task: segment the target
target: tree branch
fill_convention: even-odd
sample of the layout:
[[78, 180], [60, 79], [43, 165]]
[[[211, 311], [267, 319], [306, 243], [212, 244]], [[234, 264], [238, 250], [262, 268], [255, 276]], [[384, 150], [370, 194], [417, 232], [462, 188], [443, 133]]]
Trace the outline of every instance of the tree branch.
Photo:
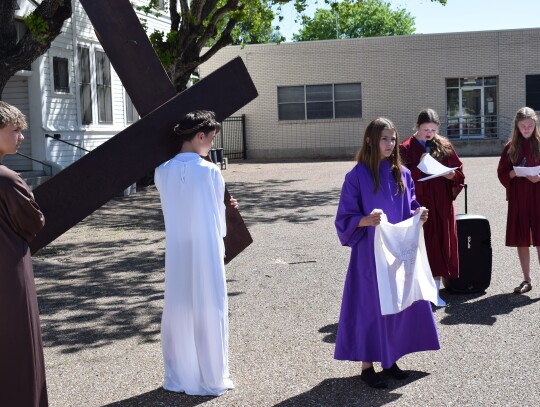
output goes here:
[[[197, 46], [201, 49], [207, 43], [209, 39], [215, 36], [217, 32], [217, 25], [221, 17], [227, 13], [235, 11], [239, 11], [243, 9], [244, 5], [239, 5], [239, 0], [229, 0], [224, 6], [217, 10], [216, 10], [207, 26], [205, 30], [197, 41]], [[236, 19], [231, 18], [222, 34], [226, 32], [230, 25], [231, 21], [234, 21], [234, 25], [230, 28], [230, 32], [238, 22]], [[228, 46], [232, 41], [227, 43]]]
[[232, 31], [238, 22], [234, 19], [231, 18], [228, 23], [226, 27], [223, 31], [218, 41], [204, 54], [199, 58], [199, 65], [209, 60], [213, 56], [222, 48], [232, 43], [233, 39], [231, 35]]

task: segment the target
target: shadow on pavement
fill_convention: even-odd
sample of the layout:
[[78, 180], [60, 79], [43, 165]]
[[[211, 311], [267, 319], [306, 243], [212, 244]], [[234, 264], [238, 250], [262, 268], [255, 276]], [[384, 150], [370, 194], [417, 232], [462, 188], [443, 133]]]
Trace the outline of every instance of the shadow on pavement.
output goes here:
[[[441, 324], [451, 325], [460, 324], [483, 325], [493, 325], [497, 320], [496, 316], [501, 315], [509, 314], [514, 310], [518, 308], [531, 305], [540, 300], [540, 298], [532, 299], [526, 295], [517, 295], [513, 293], [499, 294], [487, 297], [475, 302], [467, 302], [471, 299], [471, 295], [453, 295], [444, 297], [450, 304], [446, 307], [438, 309], [443, 310], [446, 315], [441, 320]], [[485, 294], [473, 294], [472, 298], [477, 298]]]
[[[159, 325], [161, 314], [163, 267], [163, 253], [145, 252], [123, 252], [121, 256], [115, 257], [115, 248], [105, 248], [98, 244], [92, 247], [102, 252], [89, 256], [88, 260], [74, 259], [69, 255], [57, 255], [54, 259], [44, 258], [34, 262], [35, 275], [40, 278], [38, 299], [43, 327], [43, 339], [46, 347], [62, 347], [61, 353], [72, 353], [84, 349], [102, 347], [114, 341], [132, 337], [137, 337], [140, 344], [159, 341]], [[77, 253], [81, 248], [74, 244], [64, 244], [56, 247], [66, 253]]]
[[388, 389], [372, 389], [362, 382], [359, 375], [346, 378], [338, 378], [326, 379], [312, 389], [275, 405], [274, 407], [351, 407], [359, 406], [372, 407], [382, 406], [395, 401], [401, 397], [401, 394], [392, 392], [401, 387], [427, 376], [428, 373], [416, 371], [407, 371], [411, 374], [408, 379], [401, 381], [385, 378], [388, 385]]
[[[388, 389], [371, 389], [360, 380], [360, 376], [326, 379], [312, 389], [277, 404], [273, 407], [354, 407], [358, 406], [373, 407], [382, 406], [397, 400], [402, 396], [398, 393], [391, 393], [397, 389], [429, 375], [428, 373], [417, 371], [407, 371], [411, 374], [408, 379], [401, 381], [385, 378], [388, 384]], [[121, 401], [106, 405], [102, 407], [133, 407], [137, 406], [146, 407], [160, 406], [179, 407], [192, 407], [200, 405], [214, 399], [214, 397], [190, 396], [183, 393], [173, 393], [159, 388], [152, 391]]]
[[176, 393], [163, 390], [163, 388], [159, 388], [152, 391], [124, 400], [106, 405], [102, 407], [133, 407], [137, 406], [144, 407], [164, 406], [171, 407], [192, 407], [200, 405], [216, 398], [212, 396], [192, 396], [181, 393]]
[[329, 205], [337, 207], [341, 190], [336, 188], [322, 191], [308, 191], [302, 188], [294, 188], [294, 184], [303, 180], [274, 180], [270, 179], [258, 182], [227, 183], [227, 187], [238, 200], [243, 218], [248, 226], [253, 224], [282, 222], [299, 223], [310, 223], [327, 216], [314, 213], [319, 207]]

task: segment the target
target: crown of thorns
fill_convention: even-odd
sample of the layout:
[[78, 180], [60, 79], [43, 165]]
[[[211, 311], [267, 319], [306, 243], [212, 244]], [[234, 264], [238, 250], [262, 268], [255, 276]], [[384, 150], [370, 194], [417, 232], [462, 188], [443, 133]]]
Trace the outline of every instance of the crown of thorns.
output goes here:
[[174, 128], [174, 132], [177, 134], [181, 135], [190, 134], [204, 127], [209, 124], [212, 120], [213, 119], [208, 119], [193, 127], [193, 128], [188, 129], [182, 129], [180, 128], [180, 124], [177, 124]]

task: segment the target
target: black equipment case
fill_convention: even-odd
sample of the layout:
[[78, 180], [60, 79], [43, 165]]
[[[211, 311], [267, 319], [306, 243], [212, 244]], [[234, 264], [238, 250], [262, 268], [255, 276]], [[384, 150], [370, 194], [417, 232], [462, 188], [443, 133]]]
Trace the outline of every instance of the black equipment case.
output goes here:
[[491, 232], [488, 219], [484, 216], [478, 215], [467, 214], [467, 186], [466, 183], [464, 187], [465, 195], [465, 214], [460, 214], [456, 216], [457, 226], [459, 259], [460, 269], [460, 277], [456, 279], [443, 279], [443, 286], [450, 291], [457, 293], [471, 293], [485, 291], [489, 286], [491, 281], [492, 263]]

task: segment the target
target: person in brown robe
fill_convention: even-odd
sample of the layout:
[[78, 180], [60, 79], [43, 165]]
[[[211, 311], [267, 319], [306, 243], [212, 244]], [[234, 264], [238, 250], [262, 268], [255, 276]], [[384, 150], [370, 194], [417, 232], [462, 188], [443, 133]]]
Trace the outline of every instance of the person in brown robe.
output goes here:
[[44, 218], [29, 188], [18, 174], [1, 164], [5, 154], [15, 154], [23, 139], [21, 132], [26, 126], [24, 115], [16, 108], [0, 100], [0, 407], [48, 407], [42, 340], [39, 320], [38, 305], [28, 242], [32, 240], [44, 225]]
[[[425, 109], [420, 112], [416, 124], [416, 133], [402, 142], [399, 149], [402, 162], [411, 172], [414, 181], [417, 201], [423, 206], [430, 210], [430, 218], [424, 225], [425, 241], [429, 264], [438, 289], [442, 278], [451, 279], [459, 277], [459, 260], [456, 219], [455, 214], [454, 201], [464, 186], [464, 176], [462, 163], [448, 140], [437, 133], [440, 123], [438, 115], [433, 109]], [[426, 142], [431, 145], [429, 153], [444, 166], [457, 168], [449, 174], [424, 181], [418, 180], [429, 175], [416, 168], [426, 151]], [[447, 304], [438, 296], [438, 305], [443, 306]]]
[[517, 247], [518, 255], [523, 275], [523, 282], [513, 289], [515, 293], [520, 294], [530, 291], [532, 287], [532, 282], [530, 274], [530, 247], [535, 245], [540, 263], [540, 215], [539, 211], [540, 205], [540, 175], [521, 177], [516, 175], [514, 166], [527, 167], [535, 167], [540, 165], [540, 135], [537, 116], [533, 109], [525, 107], [518, 110], [514, 119], [514, 127], [512, 137], [503, 150], [498, 167], [498, 178], [505, 188], [508, 205], [506, 235], [506, 246]]

